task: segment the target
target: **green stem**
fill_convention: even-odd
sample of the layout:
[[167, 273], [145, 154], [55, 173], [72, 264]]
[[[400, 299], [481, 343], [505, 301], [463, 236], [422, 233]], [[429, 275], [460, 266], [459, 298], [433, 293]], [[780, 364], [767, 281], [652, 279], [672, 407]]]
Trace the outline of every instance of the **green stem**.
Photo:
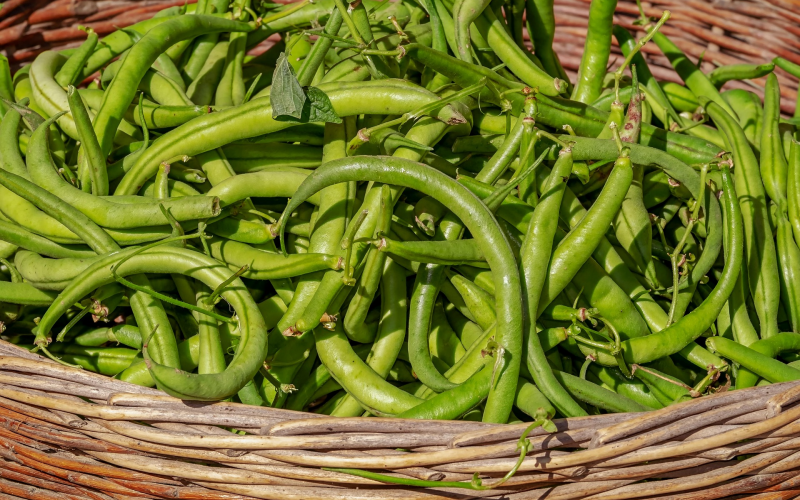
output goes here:
[[[669, 10], [665, 10], [657, 24], [652, 29], [648, 30], [646, 35], [640, 39], [629, 53], [621, 66], [614, 72], [615, 84], [615, 93], [616, 101], [620, 103], [619, 88], [619, 83], [624, 71], [630, 63], [632, 59], [641, 49], [645, 44], [649, 42], [652, 38], [671, 16], [671, 12]], [[644, 15], [640, 2], [636, 0], [643, 17]]]

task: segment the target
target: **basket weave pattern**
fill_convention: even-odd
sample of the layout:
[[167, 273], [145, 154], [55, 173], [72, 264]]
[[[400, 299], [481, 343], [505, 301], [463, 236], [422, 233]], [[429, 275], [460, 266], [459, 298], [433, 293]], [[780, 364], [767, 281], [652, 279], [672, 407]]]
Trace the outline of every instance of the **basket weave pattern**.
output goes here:
[[[768, 62], [778, 55], [800, 65], [800, 3], [796, 0], [653, 0], [643, 2], [647, 16], [659, 17], [666, 8], [674, 14], [663, 30], [695, 63], [703, 55], [702, 70], [709, 71], [720, 65]], [[0, 9], [0, 51], [6, 55], [14, 66], [30, 63], [41, 51], [78, 46], [87, 35], [78, 26], [92, 27], [101, 36], [148, 18], [162, 8], [185, 4], [188, 0], [7, 0]], [[556, 24], [555, 44], [561, 61], [573, 79], [580, 62], [586, 35], [589, 0], [555, 0]], [[653, 73], [660, 80], [681, 82], [669, 62], [652, 43], [642, 49]], [[781, 106], [783, 113], [794, 113], [798, 81], [777, 67], [782, 96]], [[638, 17], [638, 9], [634, 0], [619, 0], [614, 22], [642, 34], [640, 28], [632, 24]], [[763, 96], [764, 78], [749, 82], [728, 82], [724, 88], [744, 88]], [[262, 46], [252, 50], [257, 53], [267, 48]]]
[[[696, 63], [703, 56], [701, 68], [707, 72], [721, 65], [750, 63], [764, 64], [779, 56], [800, 65], [800, 2], [793, 0], [653, 0], [642, 2], [647, 16], [658, 18], [667, 8], [673, 15], [660, 31], [666, 35]], [[554, 45], [561, 61], [573, 80], [579, 66], [587, 31], [589, 0], [555, 0], [556, 30]], [[642, 49], [651, 71], [657, 79], [682, 83], [667, 59], [652, 42]], [[781, 88], [781, 108], [784, 113], [792, 114], [795, 108], [798, 86], [798, 80], [779, 68], [775, 68]], [[619, 0], [614, 21], [640, 36], [644, 35], [640, 27], [633, 24], [640, 16], [635, 1]], [[722, 89], [741, 88], [755, 92], [762, 98], [766, 77], [752, 81], [727, 83]], [[609, 64], [613, 68], [622, 61], [615, 39], [613, 51], [620, 59], [611, 58]]]
[[0, 495], [32, 499], [92, 499], [173, 498], [200, 499], [431, 499], [492, 498], [541, 500], [662, 498], [679, 499], [756, 498], [760, 499], [795, 498], [800, 492], [800, 381], [722, 393], [643, 414], [617, 414], [557, 420], [557, 434], [535, 429], [529, 438], [533, 446], [516, 475], [498, 489], [481, 491], [451, 488], [403, 488], [328, 470], [324, 467], [349, 467], [374, 470], [399, 477], [429, 480], [468, 481], [477, 472], [488, 485], [510, 470], [519, 455], [516, 442], [527, 425], [500, 425], [458, 421], [429, 421], [327, 417], [314, 414], [228, 403], [183, 402], [160, 392], [59, 365], [4, 342], [0, 344]]

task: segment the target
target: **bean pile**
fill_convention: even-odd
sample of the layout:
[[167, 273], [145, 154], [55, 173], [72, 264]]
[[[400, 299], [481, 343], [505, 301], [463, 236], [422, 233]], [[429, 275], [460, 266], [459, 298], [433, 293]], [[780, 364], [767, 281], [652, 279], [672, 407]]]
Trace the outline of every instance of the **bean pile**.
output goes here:
[[[781, 118], [775, 63], [800, 77], [800, 68], [784, 60], [762, 65], [730, 66], [705, 74], [658, 30], [670, 18], [642, 19], [642, 39], [612, 22], [617, 0], [592, 0], [587, 41], [577, 82], [571, 83], [553, 47], [553, 0], [355, 0], [316, 0], [284, 5], [252, 0], [202, 0], [182, 8], [175, 7], [100, 39], [92, 31], [79, 48], [44, 52], [12, 76], [6, 60], [0, 60], [0, 328], [4, 338], [62, 362], [194, 400], [226, 400], [342, 416], [371, 415], [547, 424], [552, 417], [657, 409], [706, 394], [800, 378], [800, 229], [800, 148], [794, 139], [799, 120]], [[657, 83], [638, 49], [651, 40], [670, 60], [686, 85]], [[744, 90], [719, 90], [729, 81], [767, 76], [766, 99]], [[613, 35], [626, 58], [608, 70]], [[279, 41], [255, 57], [247, 52], [271, 36]]]

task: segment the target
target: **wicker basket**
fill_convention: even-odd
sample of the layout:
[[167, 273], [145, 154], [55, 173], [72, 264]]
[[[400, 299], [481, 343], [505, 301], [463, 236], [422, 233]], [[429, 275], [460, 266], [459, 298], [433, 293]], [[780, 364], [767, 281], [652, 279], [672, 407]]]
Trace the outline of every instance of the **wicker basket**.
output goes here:
[[460, 421], [428, 421], [327, 417], [306, 413], [237, 404], [185, 402], [159, 392], [56, 364], [5, 342], [0, 344], [0, 497], [38, 500], [164, 498], [201, 499], [452, 499], [484, 497], [535, 500], [666, 498], [679, 499], [756, 498], [761, 499], [796, 498], [800, 489], [800, 381], [722, 393], [643, 414], [613, 414], [555, 421], [558, 432], [550, 435], [538, 428], [529, 437], [533, 446], [517, 474], [499, 488], [482, 491], [441, 487], [405, 488], [328, 470], [324, 467], [348, 467], [377, 470], [395, 477], [466, 482], [477, 472], [488, 485], [510, 470], [519, 455], [516, 442], [527, 425], [499, 425]]
[[[489, 485], [508, 471], [518, 457], [517, 442], [526, 425], [496, 425], [471, 422], [407, 421], [392, 419], [336, 419], [313, 414], [227, 403], [205, 404], [179, 401], [160, 392], [59, 365], [0, 340], [0, 499], [56, 500], [170, 498], [195, 499], [426, 499], [497, 498], [542, 500], [655, 498], [684, 499], [748, 498], [753, 499], [800, 499], [800, 382], [722, 393], [645, 414], [616, 414], [556, 421], [558, 433], [532, 432], [532, 447], [519, 472], [499, 489], [482, 491], [441, 487], [403, 488], [324, 469], [329, 466], [369, 469], [403, 478], [467, 482], [475, 472]], [[666, 7], [675, 14], [664, 32], [695, 59], [704, 53], [704, 70], [722, 64], [767, 61], [778, 55], [800, 64], [800, 3], [787, 0], [712, 2], [697, 0], [660, 0], [646, 3], [647, 14], [656, 16]], [[0, 10], [0, 47], [16, 66], [30, 62], [40, 51], [78, 44], [85, 35], [76, 25], [91, 25], [100, 35], [149, 17], [164, 7], [183, 4], [185, 0], [56, 0], [7, 0]], [[556, 0], [558, 53], [569, 72], [577, 69], [585, 35], [589, 0]], [[668, 62], [653, 45], [644, 50], [654, 74], [660, 79], [679, 81]], [[798, 82], [779, 71], [783, 112], [794, 112]], [[620, 0], [616, 22], [632, 29], [637, 10], [634, 2]], [[762, 80], [727, 84], [761, 92]]]
[[[673, 17], [662, 30], [695, 61], [703, 54], [702, 68], [708, 71], [719, 65], [768, 62], [778, 55], [800, 65], [800, 0], [652, 0], [643, 2], [648, 16], [659, 17], [665, 8], [671, 10]], [[0, 10], [0, 49], [15, 67], [28, 63], [44, 50], [77, 46], [87, 35], [76, 27], [82, 25], [89, 26], [102, 35], [148, 18], [162, 8], [194, 2], [184, 0], [6, 0]], [[558, 54], [573, 80], [580, 61], [586, 34], [589, 0], [555, 0], [557, 29], [555, 39]], [[679, 78], [658, 48], [651, 44], [643, 49], [654, 76], [662, 80], [680, 82]], [[794, 113], [798, 87], [797, 79], [776, 68], [781, 86], [783, 113]], [[631, 30], [640, 30], [632, 24], [638, 17], [638, 8], [633, 0], [619, 0], [615, 22]], [[725, 88], [745, 88], [763, 96], [764, 78], [747, 82], [729, 82]], [[269, 40], [252, 51], [259, 54], [275, 41]], [[291, 0], [277, 0], [285, 4]]]

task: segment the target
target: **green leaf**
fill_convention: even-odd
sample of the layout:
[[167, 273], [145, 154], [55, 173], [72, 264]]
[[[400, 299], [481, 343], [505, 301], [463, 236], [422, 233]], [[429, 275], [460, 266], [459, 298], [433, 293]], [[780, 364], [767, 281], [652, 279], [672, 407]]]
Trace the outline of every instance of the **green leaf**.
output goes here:
[[[306, 104], [309, 109], [309, 115], [307, 121], [312, 122], [320, 122], [341, 123], [342, 120], [335, 111], [329, 98], [323, 91], [315, 87], [308, 87], [306, 94], [308, 100]], [[304, 108], [304, 119], [306, 110]]]
[[335, 111], [331, 103], [329, 98], [325, 92], [315, 87], [306, 87], [304, 92], [305, 100], [300, 117], [285, 115], [275, 117], [276, 120], [298, 123], [322, 122], [341, 123], [342, 120]]
[[273, 119], [278, 119], [281, 117], [290, 117], [301, 120], [307, 99], [305, 94], [296, 77], [293, 69], [289, 63], [285, 53], [281, 53], [276, 63], [276, 67], [273, 76], [272, 86], [270, 92], [270, 97], [272, 108], [272, 115]]

